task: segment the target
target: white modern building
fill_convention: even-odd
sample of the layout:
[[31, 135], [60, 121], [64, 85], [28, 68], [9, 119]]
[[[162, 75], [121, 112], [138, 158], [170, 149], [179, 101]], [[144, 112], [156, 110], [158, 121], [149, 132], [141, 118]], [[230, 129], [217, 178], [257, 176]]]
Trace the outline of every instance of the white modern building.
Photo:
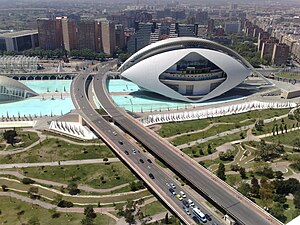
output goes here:
[[203, 39], [190, 37], [181, 37], [179, 38], [173, 38], [157, 42], [147, 46], [131, 56], [128, 60], [123, 63], [119, 69], [122, 77], [131, 81], [138, 85], [143, 89], [160, 94], [169, 98], [189, 102], [201, 102], [219, 96], [241, 84], [248, 76], [256, 72], [248, 62], [235, 52], [226, 47], [211, 41]]

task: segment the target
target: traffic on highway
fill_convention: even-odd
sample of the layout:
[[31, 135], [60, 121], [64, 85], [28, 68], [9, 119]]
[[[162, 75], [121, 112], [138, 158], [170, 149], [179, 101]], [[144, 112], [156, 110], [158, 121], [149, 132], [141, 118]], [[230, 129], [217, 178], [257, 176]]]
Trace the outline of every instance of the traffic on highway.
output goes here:
[[[87, 89], [91, 85], [90, 76], [87, 74], [77, 78], [73, 81], [72, 90], [74, 93], [74, 97], [73, 101], [75, 101], [76, 108], [81, 109], [81, 114], [87, 121], [85, 122], [91, 123], [94, 130], [106, 140], [109, 145], [115, 149], [117, 154], [135, 171], [162, 200], [187, 224], [196, 224], [197, 221], [192, 214], [188, 215], [186, 208], [181, 201], [180, 201], [173, 195], [169, 193], [167, 183], [174, 183], [178, 182], [171, 176], [165, 173], [162, 168], [150, 159], [151, 155], [144, 153], [142, 149], [129, 141], [127, 139], [124, 135], [121, 130], [114, 125], [112, 125], [105, 120], [93, 109], [89, 103], [89, 98]], [[219, 220], [212, 215], [213, 220], [219, 224], [223, 223]], [[200, 206], [201, 205], [197, 200], [193, 200]], [[187, 193], [189, 192], [183, 188], [182, 189]], [[205, 212], [209, 212], [208, 208]], [[187, 195], [191, 198], [191, 195]]]

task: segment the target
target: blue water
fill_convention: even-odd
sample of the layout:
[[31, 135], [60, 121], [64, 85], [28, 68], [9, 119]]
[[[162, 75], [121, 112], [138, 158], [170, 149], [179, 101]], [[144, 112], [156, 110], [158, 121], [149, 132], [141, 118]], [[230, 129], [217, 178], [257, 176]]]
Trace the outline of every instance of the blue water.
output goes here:
[[139, 89], [139, 87], [135, 84], [129, 81], [122, 80], [118, 79], [112, 79], [108, 81], [108, 85], [107, 85], [109, 93], [110, 92], [129, 92], [138, 91]]
[[72, 109], [74, 109], [74, 106], [70, 97], [63, 99], [62, 101], [62, 99], [50, 100], [52, 99], [43, 100], [36, 98], [27, 99], [22, 101], [14, 102], [12, 103], [0, 104], [0, 117], [9, 115], [9, 117], [13, 116], [18, 117], [18, 113], [21, 116], [25, 116], [23, 115], [30, 116], [28, 115], [34, 116], [34, 115], [38, 116], [43, 115], [41, 116], [60, 115], [67, 113]]
[[24, 84], [36, 92], [40, 94], [40, 93], [53, 92], [57, 91], [58, 92], [63, 92], [65, 91], [69, 93], [72, 80], [46, 80], [34, 81], [30, 80], [32, 81], [22, 81]]
[[[112, 97], [116, 104], [125, 109], [132, 112], [160, 111], [161, 110], [173, 110], [201, 106], [214, 104], [224, 102], [233, 101], [241, 98], [241, 96], [235, 96], [223, 98], [214, 99], [203, 103], [186, 103], [169, 99], [158, 99], [152, 98], [145, 96], [137, 96], [131, 95], [113, 95]], [[117, 92], [132, 92], [140, 90], [138, 86], [133, 83], [129, 81], [121, 80], [110, 80], [108, 83], [108, 89], [110, 93]]]
[[[43, 116], [48, 115], [46, 116], [55, 115], [61, 115], [67, 113], [71, 110], [75, 108], [70, 97], [67, 97], [61, 100], [60, 97], [55, 97], [58, 99], [52, 100], [48, 96], [45, 100], [41, 100], [42, 96], [38, 97], [32, 98], [12, 103], [0, 104], [0, 117], [9, 115], [10, 117], [13, 116], [18, 117], [18, 115], [23, 116], [30, 116], [28, 115], [34, 116], [34, 115], [38, 116], [42, 115]], [[64, 92], [64, 89], [68, 93], [70, 92], [71, 80], [44, 80], [42, 81], [22, 81], [24, 84], [36, 92], [40, 94], [47, 93], [47, 91], [52, 92], [58, 91], [59, 92]]]

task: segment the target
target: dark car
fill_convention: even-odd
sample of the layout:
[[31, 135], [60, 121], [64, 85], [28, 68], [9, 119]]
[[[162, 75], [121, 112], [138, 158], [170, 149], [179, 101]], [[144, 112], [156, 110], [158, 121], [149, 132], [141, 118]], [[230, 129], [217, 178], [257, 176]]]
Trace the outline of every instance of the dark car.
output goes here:
[[197, 223], [195, 224], [200, 224], [200, 223], [199, 219], [195, 216], [192, 217], [192, 219]]
[[184, 206], [188, 208], [189, 206], [189, 204], [187, 200], [183, 200], [182, 202]]
[[154, 175], [151, 173], [150, 172], [149, 177], [152, 179], [154, 179]]
[[153, 162], [149, 159], [146, 160], [150, 163], [151, 163]]
[[142, 159], [138, 160], [142, 163], [144, 163], [144, 160]]
[[129, 155], [129, 152], [127, 151], [124, 152], [126, 153], [124, 154]]
[[121, 145], [123, 145], [123, 142], [120, 140], [117, 142]]
[[170, 191], [172, 195], [176, 195], [176, 193], [174, 189], [170, 188], [169, 187], [169, 191]]
[[206, 219], [209, 221], [210, 221], [213, 219], [209, 216], [211, 215], [205, 214]]

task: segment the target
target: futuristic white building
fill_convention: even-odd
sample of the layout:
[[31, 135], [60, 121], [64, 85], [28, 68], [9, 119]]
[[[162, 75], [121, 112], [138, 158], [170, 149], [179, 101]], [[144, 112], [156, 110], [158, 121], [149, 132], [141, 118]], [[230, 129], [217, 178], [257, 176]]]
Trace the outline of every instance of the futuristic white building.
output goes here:
[[22, 83], [11, 78], [4, 76], [0, 76], [0, 104], [9, 102], [18, 101], [31, 97], [37, 96], [38, 94], [26, 86]]
[[255, 73], [254, 69], [248, 62], [235, 52], [228, 48], [211, 41], [203, 39], [188, 37], [182, 37], [178, 38], [173, 38], [157, 42], [146, 47], [137, 52], [124, 62], [119, 69], [122, 77], [132, 81], [143, 89], [157, 93], [172, 99], [180, 100], [188, 102], [201, 102], [221, 95], [242, 83], [251, 73]]

